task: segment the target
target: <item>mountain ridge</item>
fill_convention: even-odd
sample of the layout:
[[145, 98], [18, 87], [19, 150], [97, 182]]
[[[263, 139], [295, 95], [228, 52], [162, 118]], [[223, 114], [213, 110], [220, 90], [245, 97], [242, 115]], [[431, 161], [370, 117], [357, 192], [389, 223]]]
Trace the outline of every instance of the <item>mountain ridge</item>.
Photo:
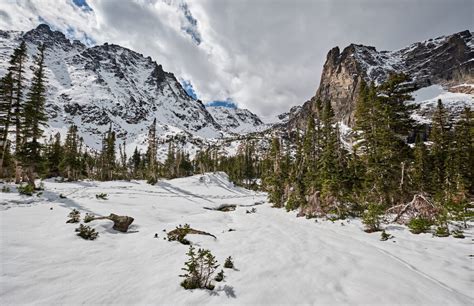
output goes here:
[[[64, 138], [67, 126], [74, 124], [78, 126], [79, 132], [84, 138], [85, 144], [93, 149], [100, 149], [103, 133], [111, 127], [116, 133], [119, 139], [132, 145], [145, 147], [146, 137], [149, 125], [157, 117], [157, 134], [163, 143], [169, 139], [178, 137], [190, 143], [202, 143], [208, 139], [225, 137], [229, 133], [239, 132], [226, 129], [218, 123], [200, 100], [190, 97], [173, 73], [164, 71], [163, 67], [151, 58], [119, 45], [106, 43], [89, 47], [77, 40], [69, 40], [61, 31], [53, 31], [48, 25], [42, 24], [36, 28], [26, 32], [12, 31], [0, 31], [0, 58], [3, 65], [0, 64], [0, 76], [6, 71], [9, 57], [22, 39], [27, 43], [29, 67], [39, 44], [44, 43], [46, 47], [46, 71], [48, 82], [48, 97], [46, 107], [49, 117], [49, 134], [60, 132]], [[31, 78], [31, 73], [27, 70], [27, 78]], [[249, 118], [257, 116], [249, 112]]]
[[377, 51], [376, 47], [357, 44], [350, 44], [341, 51], [338, 47], [334, 47], [328, 52], [321, 76], [320, 83], [314, 96], [303, 104], [303, 106], [292, 117], [287, 124], [291, 127], [305, 128], [307, 114], [313, 114], [317, 116], [316, 103], [318, 99], [331, 101], [337, 120], [341, 121], [348, 126], [353, 126], [355, 107], [362, 80], [369, 82], [373, 81], [377, 84], [381, 83], [393, 72], [404, 72], [412, 78], [414, 87], [418, 89], [434, 85], [440, 85], [451, 87], [464, 83], [474, 84], [474, 44], [472, 32], [467, 30], [415, 43], [401, 49], [392, 51]]

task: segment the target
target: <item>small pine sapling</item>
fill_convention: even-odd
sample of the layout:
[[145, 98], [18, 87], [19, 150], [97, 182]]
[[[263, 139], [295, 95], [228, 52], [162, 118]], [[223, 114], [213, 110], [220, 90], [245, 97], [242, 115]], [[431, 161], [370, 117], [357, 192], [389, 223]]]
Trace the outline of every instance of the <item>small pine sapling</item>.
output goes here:
[[74, 209], [69, 213], [68, 217], [71, 218], [65, 223], [76, 223], [80, 222], [80, 212], [78, 210]]
[[246, 213], [249, 214], [256, 213], [257, 212], [256, 208], [252, 208], [251, 210], [246, 210]]
[[465, 238], [464, 234], [462, 230], [456, 230], [452, 231], [452, 234], [454, 238], [463, 239]]
[[23, 195], [32, 196], [35, 190], [34, 191], [34, 186], [27, 184], [26, 185], [22, 185], [17, 188], [19, 194]]
[[105, 193], [100, 193], [95, 195], [96, 199], [105, 200], [109, 199], [107, 197], [109, 196]]
[[369, 233], [373, 232], [380, 231], [380, 225], [382, 220], [383, 210], [380, 205], [372, 204], [370, 204], [367, 209], [364, 213], [362, 219], [362, 223], [366, 226], [365, 231]]
[[87, 223], [88, 223], [94, 220], [95, 216], [92, 214], [86, 213], [86, 215], [84, 217], [84, 222]]
[[450, 234], [448, 228], [443, 226], [437, 226], [435, 231], [433, 235], [439, 237], [448, 237]]
[[407, 225], [410, 230], [413, 234], [417, 234], [424, 233], [428, 232], [431, 228], [432, 222], [425, 218], [421, 217], [415, 217], [410, 220]]
[[436, 227], [435, 231], [433, 235], [439, 237], [448, 237], [450, 234], [448, 224], [448, 213], [445, 209], [437, 216], [436, 221]]
[[227, 257], [229, 258], [226, 258], [224, 265], [224, 269], [225, 268], [233, 269], [234, 268], [234, 264], [231, 256]]
[[381, 236], [380, 240], [382, 241], [386, 241], [394, 237], [392, 235], [385, 232], [385, 230], [383, 230], [381, 234]]
[[189, 240], [185, 239], [186, 235], [191, 231], [191, 228], [189, 224], [184, 224], [184, 226], [179, 225], [175, 230], [167, 234], [168, 238], [168, 241], [177, 241], [185, 245], [190, 245], [191, 243]]
[[223, 281], [225, 276], [224, 277], [224, 272], [222, 269], [216, 276], [214, 279], [216, 282], [220, 282]]
[[213, 275], [218, 266], [217, 262], [215, 258], [209, 250], [200, 249], [196, 252], [195, 248], [191, 245], [187, 254], [188, 259], [185, 263], [185, 267], [181, 269], [186, 273], [179, 276], [185, 278], [181, 283], [181, 286], [186, 289], [206, 289], [213, 290], [214, 286], [212, 283]]
[[86, 226], [82, 224], [80, 224], [79, 228], [76, 228], [75, 231], [79, 233], [76, 234], [86, 240], [95, 240], [98, 236], [98, 232], [94, 231], [96, 230], [90, 227], [91, 226]]

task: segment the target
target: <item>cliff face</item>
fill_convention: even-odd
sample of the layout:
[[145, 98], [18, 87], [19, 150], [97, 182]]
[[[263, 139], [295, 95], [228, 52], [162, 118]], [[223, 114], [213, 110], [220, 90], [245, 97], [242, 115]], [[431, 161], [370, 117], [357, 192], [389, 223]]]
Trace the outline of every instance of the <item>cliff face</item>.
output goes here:
[[316, 112], [315, 102], [319, 99], [323, 101], [331, 101], [333, 107], [338, 120], [349, 126], [354, 126], [354, 113], [360, 86], [362, 80], [373, 81], [378, 84], [384, 81], [391, 72], [403, 72], [410, 76], [416, 89], [438, 84], [448, 89], [461, 84], [474, 84], [474, 40], [471, 32], [465, 31], [448, 36], [444, 36], [413, 44], [403, 49], [395, 51], [377, 51], [374, 47], [352, 44], [347, 47], [342, 51], [337, 47], [330, 50], [323, 68], [320, 84], [314, 97], [305, 103], [302, 108], [289, 122], [290, 126], [296, 126], [304, 128], [307, 114]]

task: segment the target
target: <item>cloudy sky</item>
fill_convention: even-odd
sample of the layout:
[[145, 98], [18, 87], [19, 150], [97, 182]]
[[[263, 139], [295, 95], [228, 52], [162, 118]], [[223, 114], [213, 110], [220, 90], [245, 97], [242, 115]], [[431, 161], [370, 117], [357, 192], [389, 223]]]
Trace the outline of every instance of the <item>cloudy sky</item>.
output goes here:
[[301, 104], [315, 94], [327, 51], [335, 46], [344, 47], [352, 42], [375, 46], [380, 50], [399, 49], [413, 42], [474, 28], [474, 0], [254, 0], [48, 0], [0, 0], [0, 29], [28, 30], [43, 22], [65, 33], [90, 45], [108, 42], [118, 44], [152, 57], [168, 71], [172, 72], [205, 103], [213, 101], [233, 101], [240, 107], [247, 108], [264, 117], [269, 117], [286, 111], [292, 106]]

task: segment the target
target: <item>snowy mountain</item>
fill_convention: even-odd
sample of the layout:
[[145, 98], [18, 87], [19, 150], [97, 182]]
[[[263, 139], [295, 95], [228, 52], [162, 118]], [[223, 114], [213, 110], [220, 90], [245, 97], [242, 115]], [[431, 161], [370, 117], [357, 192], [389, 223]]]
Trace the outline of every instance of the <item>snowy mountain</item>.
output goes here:
[[233, 108], [218, 106], [206, 106], [206, 108], [213, 117], [214, 119], [226, 132], [238, 134], [243, 134], [260, 131], [268, 127], [257, 115], [253, 113], [246, 109]]
[[118, 138], [132, 144], [131, 149], [144, 144], [149, 125], [157, 118], [157, 134], [164, 140], [170, 137], [185, 138], [187, 142], [201, 142], [205, 139], [222, 137], [225, 133], [201, 102], [190, 97], [172, 73], [165, 72], [162, 67], [149, 57], [120, 46], [106, 43], [98, 46], [88, 47], [78, 41], [71, 41], [61, 32], [53, 31], [46, 25], [41, 25], [28, 32], [0, 31], [0, 76], [5, 74], [9, 57], [23, 39], [27, 44], [29, 62], [27, 66], [31, 66], [34, 55], [37, 51], [37, 45], [43, 42], [46, 46], [46, 65], [48, 84], [48, 96], [46, 108], [49, 115], [49, 134], [60, 130], [63, 137], [68, 126], [75, 123], [88, 146], [95, 149], [100, 148], [102, 133], [110, 127], [116, 131]]
[[[362, 79], [368, 82], [373, 81], [377, 84], [383, 82], [391, 72], [403, 72], [411, 77], [415, 88], [422, 88], [434, 85], [440, 86], [444, 92], [460, 92], [459, 86], [464, 84], [463, 95], [456, 96], [463, 99], [463, 104], [474, 108], [472, 85], [474, 81], [474, 40], [471, 31], [463, 31], [463, 32], [415, 43], [405, 48], [394, 51], [378, 51], [375, 47], [351, 44], [342, 51], [337, 47], [330, 50], [323, 68], [320, 84], [314, 97], [307, 101], [303, 106], [289, 121], [290, 126], [299, 126], [304, 128], [307, 114], [316, 113], [316, 103], [318, 99], [331, 102], [337, 118], [348, 126], [352, 126], [354, 122], [354, 112]], [[422, 107], [423, 113], [413, 114], [423, 117], [430, 112], [426, 110], [433, 104], [429, 103]], [[459, 102], [456, 107], [450, 109], [451, 104], [447, 105], [448, 109], [455, 112], [459, 109]]]

